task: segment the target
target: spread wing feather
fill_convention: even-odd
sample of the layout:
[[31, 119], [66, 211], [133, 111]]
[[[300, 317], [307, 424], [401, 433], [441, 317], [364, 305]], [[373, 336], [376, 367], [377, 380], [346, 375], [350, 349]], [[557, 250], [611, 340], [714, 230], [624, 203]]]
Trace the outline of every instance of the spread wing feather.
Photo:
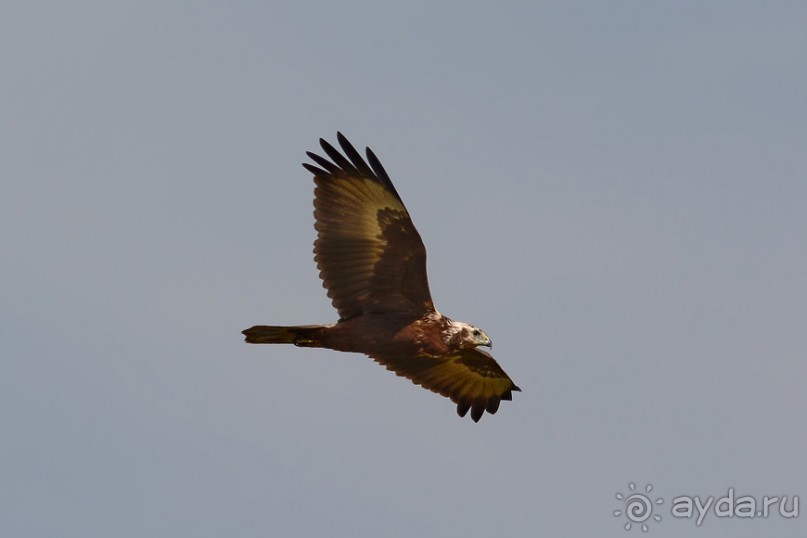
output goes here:
[[370, 313], [405, 313], [417, 317], [434, 309], [428, 287], [425, 247], [388, 175], [374, 154], [367, 148], [368, 164], [342, 134], [338, 132], [337, 139], [345, 155], [321, 138], [320, 144], [330, 160], [309, 151], [308, 155], [318, 166], [303, 164], [315, 176], [315, 227], [318, 233], [314, 249], [316, 262], [325, 288], [342, 321]]
[[408, 378], [418, 385], [449, 398], [457, 404], [457, 412], [462, 418], [471, 410], [471, 418], [477, 423], [486, 410], [490, 414], [496, 413], [501, 400], [512, 400], [512, 391], [520, 391], [491, 355], [477, 348], [459, 350], [446, 356], [437, 358], [431, 357], [388, 357], [372, 356], [373, 359], [398, 375]]

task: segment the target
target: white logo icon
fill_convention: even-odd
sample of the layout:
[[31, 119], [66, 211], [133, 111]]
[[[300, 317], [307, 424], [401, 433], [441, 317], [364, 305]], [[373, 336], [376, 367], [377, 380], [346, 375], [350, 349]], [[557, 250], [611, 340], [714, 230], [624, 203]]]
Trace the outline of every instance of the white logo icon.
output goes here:
[[624, 514], [628, 521], [624, 526], [626, 531], [631, 530], [633, 524], [641, 524], [642, 531], [647, 532], [649, 529], [648, 520], [652, 519], [659, 523], [663, 517], [659, 514], [653, 514], [654, 505], [662, 505], [663, 499], [659, 497], [652, 501], [649, 495], [653, 488], [652, 484], [647, 484], [645, 488], [645, 493], [636, 493], [636, 484], [632, 482], [628, 484], [630, 492], [626, 494], [617, 492], [615, 496], [623, 505], [623, 509], [616, 510], [612, 513], [615, 517], [619, 517]]

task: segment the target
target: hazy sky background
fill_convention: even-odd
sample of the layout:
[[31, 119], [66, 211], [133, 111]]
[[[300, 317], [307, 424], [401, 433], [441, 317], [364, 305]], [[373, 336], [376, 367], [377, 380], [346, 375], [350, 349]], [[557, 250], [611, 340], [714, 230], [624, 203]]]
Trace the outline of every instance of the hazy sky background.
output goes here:
[[[522, 536], [629, 536], [614, 493], [650, 483], [663, 501], [648, 536], [807, 536], [807, 514], [793, 519], [720, 519], [709, 513], [702, 526], [670, 516], [671, 498], [680, 495], [801, 495], [807, 504], [807, 241], [807, 5], [803, 2], [328, 2], [4, 2], [0, 11], [0, 535], [9, 537]], [[333, 140], [340, 129], [360, 148], [371, 145], [391, 175], [427, 245], [433, 298], [442, 313], [483, 327], [495, 342], [494, 355], [523, 390], [478, 424], [456, 417], [453, 405], [355, 354], [243, 344], [240, 330], [256, 323], [316, 323], [336, 320], [313, 263], [312, 177], [299, 165], [321, 136]]]

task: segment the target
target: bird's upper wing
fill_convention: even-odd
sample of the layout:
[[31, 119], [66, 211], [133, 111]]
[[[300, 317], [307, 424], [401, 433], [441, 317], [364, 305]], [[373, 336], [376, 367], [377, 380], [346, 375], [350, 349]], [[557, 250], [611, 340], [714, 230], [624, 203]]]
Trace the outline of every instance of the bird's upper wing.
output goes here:
[[463, 418], [470, 409], [472, 419], [477, 423], [485, 411], [493, 415], [498, 409], [501, 400], [512, 400], [512, 391], [521, 391], [498, 364], [491, 355], [477, 348], [459, 350], [443, 357], [397, 357], [393, 358], [372, 356], [373, 359], [398, 375], [405, 377], [427, 389], [449, 398], [457, 404], [457, 413]]
[[342, 321], [369, 312], [379, 313], [394, 312], [411, 314], [416, 317], [434, 309], [427, 281], [425, 247], [388, 175], [372, 151], [367, 147], [367, 163], [342, 134], [338, 133], [337, 138], [345, 156], [323, 139], [319, 142], [331, 161], [311, 152], [306, 153], [318, 166], [305, 163], [304, 167], [315, 175], [315, 227], [318, 233], [314, 249], [316, 262], [325, 288]]

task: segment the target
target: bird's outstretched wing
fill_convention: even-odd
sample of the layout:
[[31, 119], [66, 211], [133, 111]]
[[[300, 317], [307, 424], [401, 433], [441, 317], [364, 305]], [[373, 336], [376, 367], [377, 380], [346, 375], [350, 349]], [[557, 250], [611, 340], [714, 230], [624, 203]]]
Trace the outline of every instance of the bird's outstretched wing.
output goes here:
[[367, 313], [405, 313], [417, 317], [434, 309], [427, 281], [425, 247], [388, 175], [372, 151], [367, 147], [367, 162], [342, 134], [338, 132], [337, 139], [345, 155], [321, 138], [320, 143], [329, 160], [311, 152], [306, 153], [318, 166], [306, 163], [304, 167], [315, 175], [315, 227], [318, 233], [314, 249], [316, 262], [325, 288], [342, 321]]
[[463, 418], [470, 409], [472, 419], [477, 423], [486, 410], [490, 414], [496, 413], [501, 400], [512, 400], [512, 391], [520, 391], [491, 355], [477, 348], [459, 350], [443, 357], [388, 357], [372, 356], [373, 359], [398, 375], [405, 377], [427, 389], [449, 398], [457, 404], [457, 413]]

